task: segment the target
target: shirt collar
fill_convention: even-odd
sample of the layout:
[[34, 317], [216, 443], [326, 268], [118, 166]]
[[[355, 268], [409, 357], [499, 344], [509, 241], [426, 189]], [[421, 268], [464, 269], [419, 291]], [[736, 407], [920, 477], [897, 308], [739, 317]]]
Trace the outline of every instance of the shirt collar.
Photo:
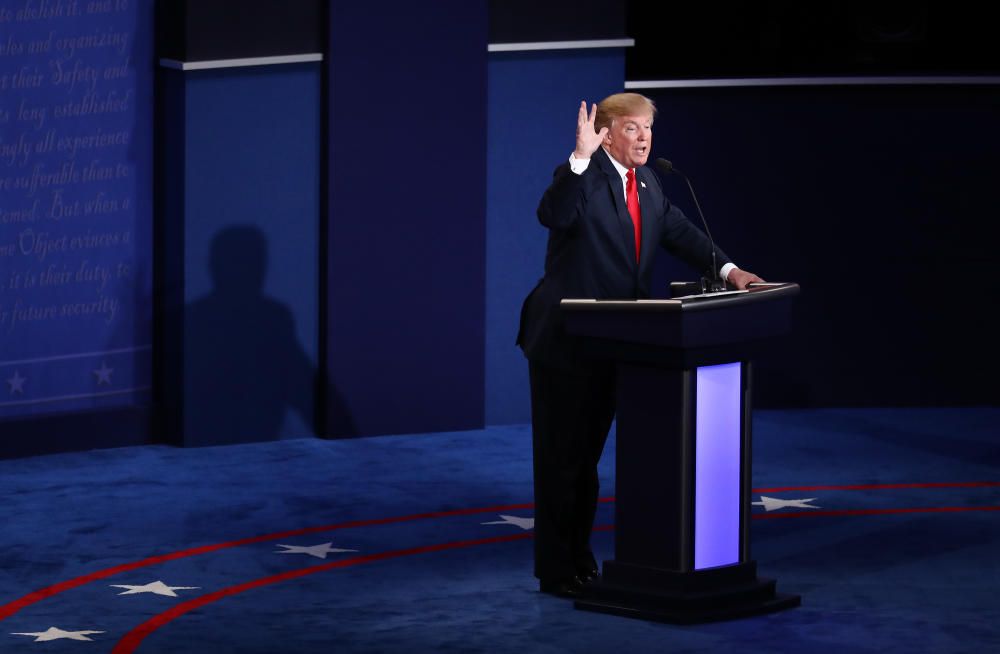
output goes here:
[[602, 146], [609, 159], [616, 169], [623, 180], [623, 182], [626, 178], [627, 173], [629, 169], [624, 166], [617, 161], [610, 153], [607, 149]]

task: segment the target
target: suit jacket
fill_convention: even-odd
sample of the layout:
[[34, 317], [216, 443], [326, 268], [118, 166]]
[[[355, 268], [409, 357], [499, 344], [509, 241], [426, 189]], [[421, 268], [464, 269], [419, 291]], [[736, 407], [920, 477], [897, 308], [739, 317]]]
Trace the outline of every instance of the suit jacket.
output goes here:
[[[517, 341], [528, 358], [564, 368], [576, 368], [582, 363], [576, 340], [565, 332], [559, 305], [562, 298], [629, 299], [649, 298], [654, 256], [660, 245], [699, 271], [711, 267], [711, 244], [707, 236], [665, 197], [658, 176], [646, 166], [636, 169], [641, 220], [641, 252], [636, 263], [633, 225], [625, 201], [622, 180], [606, 152], [600, 147], [593, 155], [589, 166], [580, 176], [572, 172], [568, 162], [556, 168], [553, 181], [542, 197], [537, 213], [539, 221], [549, 229], [544, 276], [523, 303]], [[729, 258], [716, 247], [717, 266], [728, 264]]]

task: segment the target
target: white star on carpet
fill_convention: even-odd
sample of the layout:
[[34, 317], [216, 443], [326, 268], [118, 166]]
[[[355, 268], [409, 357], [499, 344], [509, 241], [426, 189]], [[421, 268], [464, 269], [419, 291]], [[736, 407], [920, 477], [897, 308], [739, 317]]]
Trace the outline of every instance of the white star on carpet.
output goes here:
[[357, 550], [347, 549], [332, 548], [332, 542], [328, 542], [322, 544], [311, 546], [299, 546], [279, 544], [277, 545], [287, 549], [274, 553], [281, 554], [306, 554], [318, 558], [324, 559], [331, 553], [357, 552]]
[[111, 385], [111, 375], [115, 369], [107, 367], [106, 362], [102, 361], [101, 368], [92, 371], [96, 376], [98, 385], [105, 384]]
[[19, 370], [15, 370], [14, 375], [6, 380], [10, 387], [9, 391], [12, 396], [14, 393], [23, 394], [23, 387], [27, 378], [20, 375]]
[[525, 530], [533, 529], [535, 520], [534, 518], [528, 518], [500, 514], [501, 521], [484, 522], [480, 524], [487, 525], [513, 525]]
[[122, 588], [126, 590], [118, 595], [126, 595], [148, 593], [172, 597], [178, 597], [176, 590], [192, 590], [201, 588], [199, 587], [176, 587], [165, 585], [163, 581], [159, 580], [143, 585], [109, 585], [115, 588]]
[[784, 508], [795, 508], [812, 509], [823, 508], [807, 504], [816, 500], [818, 498], [796, 499], [785, 500], [761, 495], [761, 501], [751, 503], [754, 505], [763, 506], [766, 512], [777, 510]]
[[63, 639], [67, 639], [83, 641], [93, 641], [88, 636], [94, 634], [101, 634], [105, 631], [86, 630], [76, 631], [68, 631], [55, 627], [51, 627], [44, 632], [25, 633], [17, 632], [11, 634], [36, 637], [33, 642], [42, 642]]

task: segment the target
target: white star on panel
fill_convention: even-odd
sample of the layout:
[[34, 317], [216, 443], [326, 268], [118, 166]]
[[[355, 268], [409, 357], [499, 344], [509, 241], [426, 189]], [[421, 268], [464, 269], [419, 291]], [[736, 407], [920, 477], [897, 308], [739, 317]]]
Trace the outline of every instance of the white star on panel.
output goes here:
[[299, 546], [278, 544], [279, 547], [287, 548], [283, 551], [274, 552], [280, 554], [306, 554], [318, 558], [325, 559], [328, 554], [333, 553], [356, 552], [358, 550], [333, 548], [331, 542], [321, 544], [312, 546]]
[[761, 501], [751, 503], [754, 505], [763, 506], [766, 512], [777, 510], [784, 508], [795, 508], [812, 509], [823, 508], [807, 504], [816, 500], [818, 498], [796, 499], [785, 500], [761, 495]]
[[111, 375], [115, 369], [107, 367], [106, 362], [102, 361], [101, 368], [92, 371], [97, 378], [97, 385], [106, 384], [111, 385]]
[[487, 525], [513, 525], [525, 530], [533, 529], [535, 520], [532, 518], [527, 518], [500, 514], [501, 521], [484, 522], [480, 524]]
[[26, 377], [21, 376], [19, 370], [15, 370], [14, 375], [6, 380], [9, 386], [9, 391], [12, 396], [14, 393], [23, 394], [23, 388], [24, 384], [27, 379]]
[[51, 627], [44, 632], [24, 633], [16, 632], [11, 635], [19, 635], [36, 637], [33, 642], [41, 642], [62, 639], [67, 639], [83, 641], [92, 641], [89, 635], [106, 633], [103, 631], [87, 630], [75, 631], [68, 631], [55, 627]]
[[176, 590], [192, 590], [201, 588], [199, 587], [177, 587], [169, 586], [159, 580], [143, 585], [109, 585], [115, 588], [122, 588], [126, 590], [118, 595], [128, 595], [146, 593], [150, 593], [172, 597], [178, 597]]

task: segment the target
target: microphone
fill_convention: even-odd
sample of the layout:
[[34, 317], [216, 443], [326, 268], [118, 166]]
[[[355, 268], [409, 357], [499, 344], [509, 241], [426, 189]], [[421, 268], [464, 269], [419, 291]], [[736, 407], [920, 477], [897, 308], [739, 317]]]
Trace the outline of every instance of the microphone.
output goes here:
[[716, 250], [712, 236], [692, 185], [687, 176], [679, 170], [674, 167], [671, 161], [663, 158], [658, 158], [655, 162], [657, 166], [664, 175], [669, 175], [673, 173], [680, 175], [686, 182], [695, 205], [702, 222], [706, 234], [710, 242], [712, 259], [712, 282], [709, 290], [713, 292], [718, 291], [724, 291], [726, 287], [724, 281], [720, 279], [718, 266], [716, 260]]

